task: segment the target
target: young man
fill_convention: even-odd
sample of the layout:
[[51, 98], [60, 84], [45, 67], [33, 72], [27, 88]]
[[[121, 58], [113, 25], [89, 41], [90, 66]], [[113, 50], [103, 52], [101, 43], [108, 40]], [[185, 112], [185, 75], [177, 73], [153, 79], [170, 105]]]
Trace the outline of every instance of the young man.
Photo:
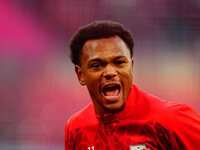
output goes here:
[[142, 91], [132, 84], [133, 72], [133, 47], [134, 45], [132, 37], [128, 30], [118, 23], [109, 21], [95, 21], [90, 24], [80, 28], [74, 35], [70, 43], [71, 53], [71, 59], [75, 66], [75, 70], [79, 81], [81, 85], [86, 85], [88, 89], [92, 102], [82, 110], [71, 117], [66, 125], [65, 138], [65, 150], [133, 150], [137, 149], [150, 150], [156, 149], [157, 150], [195, 150], [200, 148], [200, 115], [193, 109], [186, 105], [169, 102], [148, 94]]

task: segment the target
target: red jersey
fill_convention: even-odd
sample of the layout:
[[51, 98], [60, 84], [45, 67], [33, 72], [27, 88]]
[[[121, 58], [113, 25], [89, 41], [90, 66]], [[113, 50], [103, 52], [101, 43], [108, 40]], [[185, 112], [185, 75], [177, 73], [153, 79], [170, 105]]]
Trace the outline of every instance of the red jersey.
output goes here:
[[71, 117], [66, 126], [65, 137], [65, 150], [132, 150], [136, 149], [151, 150], [196, 150], [200, 148], [200, 115], [192, 108], [183, 104], [180, 104], [169, 102], [148, 94], [140, 90], [134, 85], [133, 86], [122, 111], [117, 113], [106, 114], [103, 116], [98, 116], [95, 112], [94, 107], [92, 103], [82, 110]]

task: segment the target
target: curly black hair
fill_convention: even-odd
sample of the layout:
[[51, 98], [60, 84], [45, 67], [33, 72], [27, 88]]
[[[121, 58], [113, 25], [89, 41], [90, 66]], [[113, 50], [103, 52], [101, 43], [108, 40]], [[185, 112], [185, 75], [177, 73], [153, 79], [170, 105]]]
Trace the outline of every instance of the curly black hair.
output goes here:
[[72, 38], [70, 42], [70, 48], [71, 52], [70, 57], [73, 64], [81, 66], [80, 65], [80, 57], [82, 48], [85, 42], [92, 39], [108, 38], [109, 37], [116, 36], [116, 35], [120, 37], [126, 44], [130, 51], [131, 57], [133, 56], [133, 50], [134, 44], [133, 39], [130, 32], [122, 25], [120, 23], [106, 20], [102, 20], [104, 21], [95, 21], [90, 23], [90, 24], [80, 27], [75, 33]]

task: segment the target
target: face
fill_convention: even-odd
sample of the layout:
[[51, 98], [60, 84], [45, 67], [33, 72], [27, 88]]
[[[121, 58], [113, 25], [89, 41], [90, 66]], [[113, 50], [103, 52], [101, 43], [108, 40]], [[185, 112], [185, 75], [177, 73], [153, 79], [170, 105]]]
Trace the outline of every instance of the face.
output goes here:
[[76, 65], [75, 68], [79, 81], [81, 85], [86, 85], [90, 94], [92, 100], [97, 114], [101, 115], [102, 114], [112, 112], [117, 112], [122, 110], [131, 89], [133, 73], [133, 60], [131, 59], [130, 52], [123, 40], [119, 36], [114, 36], [114, 37], [91, 40], [86, 41], [82, 49], [82, 53], [80, 59], [81, 65], [79, 66]]

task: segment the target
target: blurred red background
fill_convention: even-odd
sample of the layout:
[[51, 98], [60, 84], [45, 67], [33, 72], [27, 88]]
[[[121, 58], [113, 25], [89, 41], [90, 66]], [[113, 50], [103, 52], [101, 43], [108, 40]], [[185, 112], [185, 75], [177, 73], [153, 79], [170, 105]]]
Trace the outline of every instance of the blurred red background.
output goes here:
[[161, 1], [153, 0], [146, 1], [144, 0], [136, 1], [128, 0], [124, 1], [120, 0], [82, 0], [78, 1], [70, 0], [1, 0], [0, 3], [0, 97], [0, 149], [5, 150], [22, 150], [26, 149], [31, 150], [58, 150], [64, 149], [64, 130], [65, 124], [70, 116], [88, 104], [90, 100], [86, 87], [80, 86], [76, 77], [73, 66], [69, 58], [69, 40], [73, 33], [79, 26], [84, 25], [96, 19], [107, 19], [120, 22], [130, 29], [133, 35], [135, 41], [134, 56], [135, 61], [134, 70], [134, 82], [137, 86], [146, 91], [167, 100], [183, 103], [190, 105], [200, 112], [200, 90], [200, 69], [199, 65], [200, 61], [200, 2], [197, 0], [184, 1], [178, 0], [165, 0]]

